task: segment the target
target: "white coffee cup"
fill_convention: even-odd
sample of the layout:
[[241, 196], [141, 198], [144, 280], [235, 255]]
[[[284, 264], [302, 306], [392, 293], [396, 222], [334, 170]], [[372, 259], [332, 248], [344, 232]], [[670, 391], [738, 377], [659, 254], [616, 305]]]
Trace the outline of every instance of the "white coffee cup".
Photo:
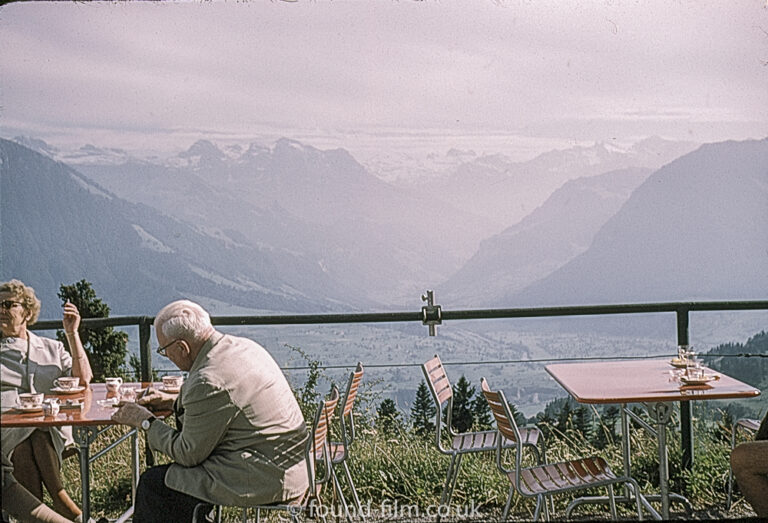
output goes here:
[[79, 385], [80, 379], [79, 377], [60, 377], [54, 381], [55, 386], [63, 390], [70, 390], [77, 387]]
[[106, 387], [109, 392], [115, 392], [119, 391], [123, 381], [121, 377], [107, 377], [105, 379]]
[[182, 385], [184, 380], [183, 376], [177, 375], [173, 375], [169, 376], [163, 376], [162, 378], [163, 388], [170, 390], [178, 390]]
[[22, 393], [18, 395], [19, 403], [21, 407], [26, 409], [33, 408], [37, 408], [41, 406], [43, 401], [44, 395], [43, 393]]

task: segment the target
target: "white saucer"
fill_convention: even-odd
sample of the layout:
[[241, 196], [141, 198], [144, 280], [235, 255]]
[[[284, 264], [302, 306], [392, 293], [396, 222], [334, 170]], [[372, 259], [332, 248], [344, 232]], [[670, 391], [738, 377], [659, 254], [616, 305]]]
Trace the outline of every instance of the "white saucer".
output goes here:
[[15, 406], [14, 409], [21, 412], [27, 413], [42, 412], [43, 408], [41, 404], [40, 406], [30, 407]]
[[162, 392], [176, 394], [180, 392], [180, 387], [178, 388], [166, 388], [165, 386], [161, 386], [157, 389]]
[[79, 386], [68, 389], [64, 389], [59, 387], [55, 387], [50, 390], [51, 393], [58, 394], [74, 394], [79, 393], [87, 389], [85, 386]]
[[697, 378], [689, 377], [681, 374], [680, 379], [684, 384], [689, 385], [696, 385], [705, 384], [709, 382], [714, 381], [719, 379], [719, 375], [705, 375], [701, 377]]
[[677, 368], [684, 368], [688, 365], [687, 364], [686, 360], [678, 358], [674, 358], [668, 363], [671, 365]]

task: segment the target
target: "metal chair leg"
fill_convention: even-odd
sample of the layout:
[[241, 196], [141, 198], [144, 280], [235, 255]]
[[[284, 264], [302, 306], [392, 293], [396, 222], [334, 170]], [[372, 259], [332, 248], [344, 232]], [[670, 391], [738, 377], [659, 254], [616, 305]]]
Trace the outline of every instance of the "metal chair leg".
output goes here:
[[463, 456], [462, 454], [458, 454], [456, 459], [455, 468], [454, 466], [453, 476], [445, 505], [449, 506], [452, 498], [453, 492], [454, 492], [460, 470], [460, 467]]
[[443, 489], [441, 494], [440, 503], [442, 505], [446, 505], [446, 499], [452, 479], [455, 463], [457, 456], [456, 454], [453, 454], [446, 474], [446, 478]]
[[506, 521], [511, 507], [511, 504], [514, 491], [514, 487], [512, 485], [509, 490], [509, 492], [503, 513], [502, 517], [502, 521]]
[[[729, 462], [729, 473], [728, 478], [727, 491], [726, 510], [730, 510], [732, 506], [733, 494], [733, 472], [732, 468]], [[735, 448], [736, 438], [736, 433], [738, 429], [735, 422], [732, 427], [731, 440], [731, 452]]]
[[608, 491], [609, 503], [610, 511], [612, 520], [615, 521], [617, 520], [617, 512], [615, 499], [613, 485], [609, 484], [607, 487]]
[[358, 513], [358, 517], [362, 520], [365, 520], [361, 504], [348, 466], [346, 460], [342, 462], [348, 483], [352, 492], [353, 500], [355, 504]]
[[347, 503], [343, 494], [339, 480], [334, 467], [331, 467], [331, 475], [334, 487], [341, 503], [345, 515], [348, 522], [351, 523], [352, 521], [351, 515], [350, 515]]
[[641, 521], [643, 520], [642, 504], [641, 502], [643, 499], [642, 495], [639, 490], [639, 485], [632, 479], [630, 485], [632, 490], [634, 490], [637, 509], [638, 515], [638, 520]]
[[193, 511], [192, 519], [192, 523], [203, 523], [205, 520], [205, 514], [213, 508], [211, 504], [205, 503], [197, 503]]

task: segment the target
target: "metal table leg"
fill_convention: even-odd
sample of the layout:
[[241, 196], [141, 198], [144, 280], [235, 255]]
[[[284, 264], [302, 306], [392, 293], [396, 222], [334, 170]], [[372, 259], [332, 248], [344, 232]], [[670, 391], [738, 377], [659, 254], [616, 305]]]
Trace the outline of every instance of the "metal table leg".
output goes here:
[[73, 426], [73, 437], [79, 448], [79, 456], [81, 479], [82, 505], [83, 521], [88, 521], [90, 517], [90, 446], [96, 438], [100, 432], [97, 427], [85, 426]]
[[656, 430], [659, 449], [659, 484], [661, 499], [661, 514], [664, 520], [669, 519], [669, 479], [668, 456], [666, 441], [666, 427], [672, 414], [673, 408], [669, 403], [658, 402], [645, 404], [647, 410], [652, 419], [657, 426]]

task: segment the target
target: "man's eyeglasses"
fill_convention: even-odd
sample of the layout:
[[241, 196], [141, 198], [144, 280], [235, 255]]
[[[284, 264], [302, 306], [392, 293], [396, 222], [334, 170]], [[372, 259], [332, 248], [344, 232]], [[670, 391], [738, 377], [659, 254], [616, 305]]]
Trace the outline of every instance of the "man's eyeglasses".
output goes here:
[[20, 302], [15, 301], [11, 300], [5, 300], [1, 302], [0, 303], [0, 308], [7, 310], [9, 310], [15, 306], [16, 305], [22, 306], [22, 303]]
[[178, 341], [180, 341], [178, 339], [174, 339], [174, 340], [163, 346], [156, 349], [157, 353], [162, 356], [167, 357], [166, 350], [172, 345]]

